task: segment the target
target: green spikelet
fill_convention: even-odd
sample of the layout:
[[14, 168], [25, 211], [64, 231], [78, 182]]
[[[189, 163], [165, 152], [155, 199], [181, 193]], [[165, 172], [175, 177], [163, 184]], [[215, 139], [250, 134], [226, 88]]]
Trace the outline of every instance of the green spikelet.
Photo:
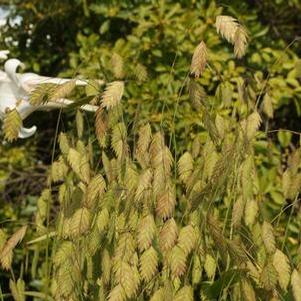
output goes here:
[[13, 297], [15, 301], [25, 301], [25, 284], [24, 280], [20, 279], [17, 280], [17, 282], [15, 282], [10, 279], [9, 284], [10, 289]]
[[110, 109], [117, 106], [120, 102], [124, 91], [124, 82], [120, 81], [115, 81], [108, 84], [102, 96], [102, 106], [107, 109], [109, 110]]
[[64, 180], [65, 176], [66, 176], [68, 171], [68, 167], [65, 163], [63, 158], [62, 157], [58, 160], [52, 163], [51, 170], [51, 175], [52, 181], [55, 183]]
[[65, 98], [69, 96], [72, 93], [76, 86], [76, 81], [74, 80], [70, 80], [60, 85], [56, 85], [53, 91], [50, 92], [50, 101], [56, 101], [59, 99]]
[[100, 108], [96, 111], [95, 118], [95, 128], [96, 136], [98, 140], [100, 146], [105, 146], [106, 138], [106, 134], [108, 126], [108, 115], [106, 111], [101, 107], [98, 107]]
[[271, 97], [267, 92], [264, 96], [263, 101], [263, 110], [265, 114], [266, 114], [268, 118], [273, 118], [274, 114], [273, 103], [273, 101]]
[[114, 52], [111, 58], [112, 71], [115, 78], [117, 79], [121, 79], [125, 76], [124, 71], [124, 63], [123, 59], [118, 53]]
[[182, 287], [176, 294], [173, 300], [176, 301], [181, 301], [183, 300], [188, 301], [192, 301], [194, 300], [193, 295], [193, 289], [192, 287], [187, 285], [187, 286]]
[[136, 66], [136, 67], [134, 71], [134, 72], [135, 79], [136, 77], [139, 82], [143, 82], [147, 80], [148, 76], [147, 68], [143, 65], [139, 63]]
[[178, 245], [184, 252], [186, 256], [193, 250], [196, 244], [197, 240], [195, 229], [190, 225], [187, 226], [183, 227], [180, 231], [178, 239]]
[[150, 299], [150, 301], [161, 301], [165, 300], [165, 292], [164, 288], [160, 288], [156, 291], [155, 292]]
[[232, 220], [233, 226], [237, 227], [240, 226], [242, 217], [243, 217], [244, 208], [245, 206], [245, 202], [243, 198], [241, 197], [239, 197], [234, 203], [232, 213]]
[[11, 142], [17, 139], [18, 137], [19, 132], [22, 125], [22, 120], [17, 110], [15, 109], [7, 111], [4, 117], [3, 124], [4, 136], [7, 141]]
[[114, 151], [117, 157], [120, 158], [123, 156], [126, 156], [128, 153], [128, 148], [126, 140], [127, 136], [126, 128], [124, 124], [125, 123], [118, 123], [113, 129], [112, 140], [111, 144]]
[[158, 263], [158, 255], [156, 251], [153, 247], [151, 247], [148, 249], [141, 255], [140, 260], [140, 272], [141, 276], [144, 281], [148, 282], [153, 278], [157, 271]]
[[273, 265], [278, 275], [278, 280], [280, 287], [284, 290], [286, 290], [288, 286], [290, 279], [291, 270], [289, 260], [287, 256], [281, 251], [277, 249], [273, 257]]
[[68, 155], [70, 147], [67, 135], [66, 134], [66, 133], [61, 132], [59, 138], [59, 144], [61, 152], [65, 155]]
[[172, 218], [165, 222], [160, 232], [159, 237], [159, 244], [162, 251], [170, 250], [175, 244], [178, 236], [178, 228], [176, 223], [174, 219]]
[[120, 284], [116, 286], [115, 286], [111, 291], [108, 298], [108, 301], [122, 301], [126, 300], [126, 294], [124, 290]]
[[186, 270], [186, 257], [185, 253], [179, 246], [175, 246], [172, 250], [171, 252], [170, 263], [171, 272], [173, 276], [174, 277], [178, 277], [184, 274]]
[[193, 260], [192, 277], [192, 283], [193, 285], [197, 285], [201, 280], [202, 276], [202, 268], [200, 259], [198, 255], [194, 255]]
[[110, 255], [107, 249], [105, 249], [102, 254], [102, 259], [101, 263], [102, 271], [102, 277], [104, 284], [108, 284], [110, 280], [111, 276], [111, 260]]
[[291, 280], [291, 284], [293, 293], [295, 300], [296, 301], [301, 301], [301, 276], [299, 271], [295, 269], [292, 274]]
[[209, 279], [210, 279], [215, 275], [216, 267], [216, 262], [214, 258], [209, 254], [206, 254], [204, 266], [205, 271]]
[[246, 202], [244, 216], [245, 224], [250, 227], [251, 226], [254, 224], [255, 220], [259, 210], [258, 205], [256, 200], [249, 200]]
[[268, 290], [271, 290], [275, 288], [277, 283], [277, 272], [275, 269], [271, 260], [268, 260], [268, 261], [264, 267], [263, 266], [262, 272], [260, 276], [260, 281], [264, 287], [265, 288]]
[[75, 237], [76, 237], [85, 233], [89, 230], [91, 222], [91, 214], [89, 210], [85, 208], [80, 208], [82, 209], [78, 209], [73, 215], [70, 220], [70, 231], [72, 236]]
[[37, 106], [49, 101], [52, 97], [54, 93], [57, 88], [57, 85], [50, 83], [44, 83], [39, 85], [31, 92], [31, 93], [29, 97], [29, 101], [31, 105]]
[[88, 208], [92, 208], [96, 205], [97, 199], [98, 198], [104, 193], [106, 188], [106, 184], [104, 178], [99, 174], [92, 178], [88, 185], [87, 190], [86, 200], [86, 204]]
[[0, 251], [0, 262], [3, 268], [3, 269], [7, 270], [11, 268], [13, 253], [14, 248], [16, 247], [18, 243], [22, 241], [26, 233], [27, 227], [28, 226], [24, 226], [20, 228], [6, 241], [4, 245]]
[[147, 249], [151, 246], [153, 240], [156, 232], [156, 225], [154, 219], [154, 217], [150, 214], [146, 216], [140, 221], [138, 228], [137, 239], [140, 252], [141, 251], [143, 251]]
[[264, 222], [262, 226], [262, 238], [266, 249], [268, 253], [273, 254], [276, 250], [276, 245], [273, 228], [271, 224], [265, 221]]
[[82, 138], [84, 127], [84, 122], [82, 113], [78, 110], [77, 109], [76, 116], [76, 120], [77, 134], [79, 138]]
[[193, 163], [194, 165], [193, 159], [190, 153], [189, 152], [185, 152], [180, 158], [178, 162], [178, 170], [180, 179], [185, 183], [187, 183], [189, 178], [193, 171]]
[[37, 231], [38, 233], [42, 233], [46, 230], [46, 226], [45, 228], [44, 223], [46, 220], [47, 216], [48, 206], [50, 206], [52, 198], [51, 193], [49, 189], [44, 189], [40, 197], [37, 202], [37, 206], [36, 221]]
[[247, 280], [242, 280], [241, 284], [242, 294], [244, 296], [244, 300], [247, 301], [256, 301], [256, 297], [255, 292], [251, 283]]

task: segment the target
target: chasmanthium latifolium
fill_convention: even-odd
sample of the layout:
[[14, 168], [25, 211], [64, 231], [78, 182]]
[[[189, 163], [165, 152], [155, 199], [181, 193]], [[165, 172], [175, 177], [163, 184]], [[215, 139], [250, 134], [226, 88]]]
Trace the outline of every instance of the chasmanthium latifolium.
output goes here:
[[[95, 116], [95, 133], [89, 134], [88, 125], [80, 110], [76, 114], [76, 131], [60, 132], [58, 140], [60, 152], [52, 166], [49, 176], [50, 187], [40, 196], [36, 221], [37, 231], [36, 247], [47, 242], [52, 245], [50, 265], [47, 270], [49, 282], [43, 290], [55, 300], [153, 300], [217, 300], [221, 299], [242, 300], [280, 300], [284, 298], [295, 298], [290, 300], [300, 300], [300, 242], [289, 234], [289, 222], [285, 229], [280, 222], [285, 207], [272, 219], [266, 213], [265, 200], [271, 196], [261, 190], [262, 169], [269, 164], [268, 153], [263, 156], [258, 150], [265, 141], [264, 133], [261, 129], [264, 119], [257, 102], [268, 100], [254, 97], [248, 86], [238, 83], [235, 91], [240, 97], [235, 105], [224, 108], [214, 101], [217, 96], [207, 95], [200, 82], [205, 71], [216, 72], [210, 63], [210, 50], [206, 45], [206, 41], [200, 41], [192, 57], [191, 67], [187, 69], [189, 77], [185, 82], [193, 109], [197, 110], [201, 125], [199, 131], [180, 152], [172, 141], [172, 132], [165, 132], [150, 122], [130, 123], [124, 113], [127, 84], [124, 74], [121, 70], [122, 58], [113, 54], [112, 62], [115, 67], [116, 80], [106, 84], [102, 92], [90, 99], [99, 106]], [[300, 147], [289, 155], [284, 167], [275, 173], [273, 180], [280, 193], [295, 207], [301, 183], [300, 167]], [[245, 54], [247, 45], [247, 31], [235, 18], [227, 16], [218, 16], [215, 25], [219, 34], [234, 46], [234, 55], [239, 59]], [[9, 268], [3, 250], [14, 249], [15, 245], [9, 240], [4, 239], [0, 260], [3, 268]], [[21, 284], [12, 280], [11, 290], [14, 296], [25, 294]], [[294, 251], [289, 254], [285, 245], [294, 242]], [[49, 211], [55, 205], [55, 216], [49, 220]], [[223, 84], [221, 94], [225, 96], [230, 90]], [[270, 111], [265, 103], [264, 110], [271, 117]]]

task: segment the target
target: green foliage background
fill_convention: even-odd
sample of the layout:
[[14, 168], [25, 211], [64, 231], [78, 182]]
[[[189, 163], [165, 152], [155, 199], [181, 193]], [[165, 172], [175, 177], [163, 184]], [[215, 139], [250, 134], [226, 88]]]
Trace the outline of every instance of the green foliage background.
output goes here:
[[[292, 279], [300, 280], [300, 133], [301, 95], [300, 26], [301, 6], [299, 1], [92, 1], [87, 0], [61, 1], [21, 1], [13, 0], [12, 15], [23, 17], [20, 25], [4, 27], [2, 35], [2, 45], [27, 64], [28, 69], [42, 74], [105, 80], [106, 83], [121, 79], [126, 83], [121, 107], [111, 113], [107, 139], [100, 140], [94, 132], [94, 116], [84, 114], [84, 133], [74, 128], [81, 129], [81, 117], [72, 108], [62, 114], [58, 112], [33, 114], [26, 123], [38, 122], [38, 134], [28, 141], [20, 141], [0, 146], [1, 236], [11, 236], [21, 225], [28, 224], [26, 239], [15, 251], [11, 272], [0, 271], [1, 298], [11, 298], [11, 291], [15, 300], [45, 300], [43, 293], [58, 300], [100, 300], [107, 297], [120, 281], [115, 274], [106, 282], [103, 275], [103, 265], [99, 261], [109, 258], [113, 265], [124, 228], [134, 236], [126, 241], [129, 245], [138, 230], [132, 224], [131, 215], [137, 218], [137, 224], [148, 214], [155, 216], [156, 229], [152, 244], [159, 258], [158, 270], [162, 269], [169, 254], [160, 252], [158, 233], [167, 221], [160, 218], [152, 206], [143, 205], [143, 210], [134, 202], [131, 195], [124, 197], [115, 191], [128, 184], [124, 170], [118, 171], [115, 179], [108, 176], [104, 155], [128, 171], [129, 165], [140, 177], [147, 169], [135, 156], [137, 137], [140, 128], [149, 122], [153, 133], [163, 133], [172, 157], [170, 181], [176, 188], [177, 205], [173, 216], [180, 230], [191, 225], [201, 238], [200, 248], [194, 248], [185, 259], [191, 266], [185, 275], [178, 275], [173, 268], [176, 263], [171, 264], [171, 275], [160, 273], [160, 277], [140, 283], [139, 294], [130, 296], [133, 300], [147, 300], [162, 288], [172, 293], [158, 296], [156, 300], [191, 300], [190, 285], [197, 300], [299, 300], [291, 284], [287, 287], [277, 282], [278, 270], [273, 264], [276, 249], [287, 256], [289, 262], [282, 263], [282, 270], [296, 271]], [[93, 209], [77, 200], [86, 198], [82, 187], [90, 183], [70, 160], [61, 143], [61, 150], [57, 146], [56, 126], [59, 120], [59, 131], [67, 132], [70, 147], [84, 155], [89, 148], [89, 167], [91, 180], [101, 173], [108, 188], [104, 197]], [[234, 58], [232, 46], [219, 37], [214, 26], [215, 17], [222, 14], [231, 15], [248, 29], [250, 40], [245, 57], [240, 60]], [[193, 51], [202, 39], [208, 47], [208, 68], [196, 82], [206, 95], [205, 100], [207, 106], [205, 111], [189, 97], [189, 68]], [[240, 140], [240, 123], [258, 110], [262, 120], [259, 131], [247, 141]], [[187, 151], [192, 155], [195, 187], [191, 188], [183, 179], [177, 163]], [[64, 215], [73, 216], [81, 209], [89, 221], [78, 225], [79, 231], [60, 233]], [[98, 101], [104, 88], [90, 85], [85, 91], [77, 91], [76, 98], [81, 102]], [[130, 150], [123, 159], [112, 142], [117, 126], [127, 129], [122, 134], [122, 141], [126, 140]], [[78, 271], [72, 271], [76, 279], [71, 280], [61, 272], [69, 269], [60, 263], [78, 255], [81, 263]], [[108, 211], [111, 223], [98, 226], [99, 234], [93, 221], [99, 219], [105, 224], [104, 210]], [[75, 193], [66, 201], [60, 194], [66, 187]], [[141, 259], [143, 252], [133, 244], [136, 258], [131, 263]], [[248, 260], [238, 258], [242, 248], [249, 251]], [[249, 262], [253, 263], [259, 275], [251, 275]], [[54, 158], [61, 173], [53, 175]], [[57, 254], [65, 248], [68, 256], [59, 258]], [[190, 202], [203, 201], [194, 211]], [[9, 36], [19, 43], [17, 47], [5, 37]], [[207, 185], [212, 188], [210, 194], [202, 190]], [[170, 256], [180, 261], [182, 256]], [[217, 183], [211, 178], [219, 175]], [[93, 241], [96, 245], [89, 246], [88, 241]], [[237, 145], [229, 150], [229, 145]], [[37, 238], [37, 242], [27, 243]]]

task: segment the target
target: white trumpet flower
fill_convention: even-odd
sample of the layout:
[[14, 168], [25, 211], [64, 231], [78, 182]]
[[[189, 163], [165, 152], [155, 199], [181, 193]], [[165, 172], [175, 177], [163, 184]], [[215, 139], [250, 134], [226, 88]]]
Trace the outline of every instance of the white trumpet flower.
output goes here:
[[[30, 104], [29, 99], [30, 94], [38, 85], [48, 83], [61, 85], [72, 80], [72, 79], [53, 78], [51, 77], [41, 76], [34, 73], [26, 73], [22, 74], [17, 72], [18, 67], [25, 67], [18, 59], [8, 59], [4, 65], [4, 71], [0, 71], [0, 119], [3, 120], [7, 111], [10, 110], [16, 109], [23, 121], [27, 117], [33, 112], [37, 110], [46, 110], [65, 107], [73, 103], [73, 101], [65, 98], [56, 99], [52, 102], [48, 102], [37, 106]], [[31, 136], [36, 132], [37, 128], [35, 125], [30, 128], [21, 127], [19, 134], [19, 138], [26, 138]], [[98, 107], [90, 105], [82, 105], [81, 109], [95, 112]], [[84, 86], [88, 84], [88, 82], [84, 80], [76, 80], [75, 84], [79, 86]], [[99, 84], [103, 84], [103, 82], [99, 80]]]
[[2, 60], [6, 60], [8, 58], [9, 50], [0, 50], [0, 59]]

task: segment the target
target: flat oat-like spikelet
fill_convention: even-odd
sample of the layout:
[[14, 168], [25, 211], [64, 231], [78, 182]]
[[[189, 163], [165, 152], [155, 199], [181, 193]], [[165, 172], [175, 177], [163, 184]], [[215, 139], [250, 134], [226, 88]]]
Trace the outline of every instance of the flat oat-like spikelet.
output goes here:
[[88, 155], [87, 153], [81, 157], [80, 162], [80, 166], [79, 164], [80, 170], [79, 177], [85, 184], [89, 183], [90, 179], [90, 167]]
[[206, 254], [204, 266], [205, 271], [209, 279], [210, 279], [215, 275], [216, 267], [216, 262], [214, 258], [209, 254]]
[[117, 79], [122, 79], [124, 76], [124, 64], [123, 59], [118, 53], [114, 52], [111, 58], [112, 71], [114, 75]]
[[148, 148], [150, 144], [152, 135], [151, 128], [149, 123], [146, 123], [145, 125], [140, 128], [138, 132], [139, 138], [137, 144], [137, 152], [139, 153], [147, 151]]
[[70, 227], [71, 235], [74, 237], [76, 237], [83, 234], [87, 232], [90, 227], [91, 219], [91, 215], [90, 211], [86, 208], [79, 208], [81, 209], [77, 209], [70, 219]]
[[96, 112], [95, 115], [95, 128], [96, 136], [100, 144], [103, 144], [105, 135], [108, 127], [108, 122], [107, 118], [108, 118], [107, 114], [103, 108], [101, 107], [99, 107]]
[[275, 240], [274, 231], [272, 225], [268, 222], [264, 221], [263, 225], [262, 226], [262, 238], [266, 249], [268, 253], [273, 254], [276, 250], [276, 244]]
[[68, 154], [67, 160], [72, 169], [83, 182], [88, 183], [90, 179], [90, 171], [89, 160], [87, 156], [88, 155], [83, 155], [78, 151], [73, 148], [70, 148]]
[[69, 164], [74, 172], [77, 174], [80, 174], [80, 164], [81, 156], [79, 152], [73, 148], [70, 148], [69, 150], [67, 159]]
[[232, 223], [234, 227], [237, 227], [241, 225], [241, 218], [242, 220], [245, 204], [245, 202], [243, 198], [242, 197], [238, 197], [238, 198], [234, 203], [232, 213]]
[[79, 138], [82, 138], [83, 133], [84, 129], [84, 121], [82, 113], [78, 110], [77, 109], [76, 116], [76, 123], [77, 133]]
[[3, 122], [3, 126], [4, 136], [7, 141], [11, 142], [17, 139], [18, 137], [19, 131], [22, 125], [22, 120], [17, 110], [15, 109], [9, 111], [5, 114]]
[[6, 242], [7, 238], [7, 236], [6, 232], [2, 229], [0, 227], [0, 251], [1, 251]]
[[194, 300], [193, 295], [193, 288], [191, 286], [187, 285], [183, 287], [182, 287], [176, 294], [173, 300], [174, 301], [184, 301], [182, 300], [188, 301], [192, 301]]
[[127, 189], [130, 194], [134, 194], [137, 188], [138, 182], [138, 173], [135, 165], [130, 163], [128, 163], [126, 168], [125, 175], [125, 179], [127, 179], [126, 183], [125, 184]]
[[242, 280], [241, 284], [242, 293], [245, 301], [256, 301], [255, 291], [254, 290], [251, 283], [247, 280]]
[[192, 157], [190, 153], [189, 152], [185, 152], [180, 158], [178, 162], [178, 171], [180, 179], [185, 183], [186, 183], [193, 171], [193, 166], [194, 162]]
[[215, 25], [217, 30], [218, 35], [219, 34], [229, 42], [233, 44], [234, 42], [235, 34], [237, 29], [239, 25], [236, 19], [230, 16], [222, 15], [216, 17], [216, 21]]
[[196, 48], [193, 54], [192, 60], [190, 68], [190, 73], [194, 75], [197, 79], [204, 71], [206, 66], [207, 60], [207, 48], [205, 43], [203, 42], [205, 41], [201, 41], [199, 45]]
[[59, 138], [59, 146], [61, 151], [64, 155], [68, 155], [70, 147], [67, 135], [65, 133], [61, 132]]
[[11, 279], [9, 280], [9, 284], [10, 290], [14, 300], [21, 301], [25, 300], [25, 284], [24, 280], [23, 280], [19, 278], [16, 282]]
[[241, 25], [238, 23], [236, 19], [230, 16], [221, 15], [216, 17], [216, 21], [215, 26], [216, 24], [217, 33], [221, 35], [224, 38], [230, 43], [234, 45], [234, 53], [237, 58], [241, 58], [245, 54], [246, 50], [248, 37], [246, 29]]
[[111, 291], [108, 298], [108, 301], [122, 301], [126, 300], [126, 295], [124, 290], [120, 284], [116, 286], [111, 290]]
[[51, 167], [51, 180], [55, 183], [63, 180], [66, 175], [68, 171], [68, 167], [66, 165], [62, 157], [58, 160], [53, 162], [53, 163]]
[[157, 200], [156, 211], [157, 215], [162, 218], [165, 219], [171, 217], [175, 208], [176, 200], [175, 194], [172, 188], [168, 188], [167, 190], [160, 194], [159, 195]]
[[165, 222], [160, 232], [159, 237], [159, 243], [161, 251], [164, 252], [171, 249], [175, 244], [178, 236], [178, 229], [175, 220], [172, 218]]
[[246, 263], [247, 270], [250, 277], [257, 283], [258, 283], [260, 278], [260, 274], [261, 268], [260, 267], [256, 267], [250, 260], [247, 260]]
[[257, 213], [258, 215], [259, 208], [257, 202], [258, 201], [251, 199], [253, 200], [247, 200], [245, 207], [244, 218], [245, 224], [250, 227], [251, 226], [253, 225], [256, 219]]
[[255, 175], [254, 159], [250, 154], [244, 161], [240, 167], [240, 180], [243, 198], [246, 200], [251, 199], [253, 196], [254, 179]]
[[283, 290], [287, 290], [287, 289], [290, 279], [291, 270], [289, 260], [287, 256], [281, 251], [278, 249], [277, 248], [273, 258], [273, 264], [278, 274], [278, 281], [280, 286]]
[[127, 138], [127, 134], [126, 127], [124, 123], [120, 122], [113, 128], [113, 130], [111, 142], [112, 147], [117, 157], [121, 159], [122, 155], [126, 155], [128, 151], [126, 139]]
[[152, 187], [151, 184], [153, 176], [152, 170], [150, 169], [151, 168], [144, 170], [142, 174], [139, 176], [138, 185], [135, 195], [135, 200], [138, 201], [142, 200], [146, 194], [147, 196], [149, 192], [150, 192]]
[[170, 264], [171, 272], [173, 277], [178, 277], [184, 274], [186, 270], [186, 257], [185, 253], [178, 245], [174, 246], [171, 252], [170, 260]]
[[97, 174], [99, 175], [94, 176], [89, 183], [87, 189], [86, 199], [85, 203], [89, 209], [95, 205], [97, 198], [103, 194], [106, 188], [106, 184], [104, 179], [101, 174]]
[[49, 101], [50, 101], [51, 98], [53, 94], [57, 87], [57, 85], [50, 83], [44, 83], [39, 85], [30, 93], [29, 100], [30, 104], [37, 106]]
[[57, 282], [56, 293], [55, 292], [57, 301], [58, 300], [73, 299], [71, 296], [75, 297], [74, 288], [77, 285], [79, 285], [81, 275], [77, 265], [71, 263], [67, 261], [57, 270], [55, 274], [55, 278]]
[[140, 251], [143, 251], [147, 249], [151, 246], [151, 244], [156, 232], [156, 226], [153, 215], [149, 214], [143, 218], [142, 219], [139, 224], [137, 237], [138, 245]]
[[108, 284], [110, 280], [111, 276], [111, 260], [110, 255], [107, 249], [104, 249], [102, 253], [101, 264], [102, 273], [102, 277], [104, 284]]
[[149, 163], [149, 155], [148, 150], [151, 140], [151, 134], [152, 136], [151, 129], [149, 123], [147, 123], [139, 129], [138, 134], [139, 138], [138, 139], [136, 151], [136, 157], [138, 161], [142, 167], [147, 166]]
[[148, 249], [141, 255], [140, 260], [140, 272], [142, 279], [148, 282], [153, 278], [157, 271], [158, 263], [158, 255], [156, 251], [153, 247], [151, 247]]
[[135, 294], [138, 288], [139, 282], [138, 274], [137, 276], [138, 271], [135, 270], [135, 267], [123, 261], [121, 261], [118, 268], [115, 272], [115, 278], [118, 283], [120, 283], [125, 292], [125, 293], [128, 298], [132, 298]]
[[193, 285], [197, 285], [201, 280], [202, 276], [202, 267], [199, 255], [195, 254], [194, 254], [193, 258], [192, 275], [192, 283]]
[[[152, 161], [154, 161], [159, 152], [163, 149], [165, 145], [164, 138], [162, 134], [163, 133], [158, 132], [153, 135], [153, 136], [150, 147], [150, 153]], [[159, 163], [160, 165], [160, 162]]]
[[247, 46], [247, 44], [248, 36], [246, 31], [240, 24], [236, 30], [234, 37], [234, 53], [237, 58], [242, 58], [245, 54]]
[[50, 90], [49, 99], [49, 101], [56, 101], [59, 99], [64, 98], [70, 95], [75, 88], [76, 86], [76, 82], [74, 79], [63, 84], [54, 86], [53, 90]]
[[76, 248], [73, 242], [69, 241], [63, 241], [57, 249], [54, 255], [53, 260], [55, 267], [58, 267], [62, 265], [68, 261], [73, 261], [74, 259], [74, 255], [76, 252]]
[[165, 300], [165, 289], [163, 288], [159, 288], [152, 296], [150, 300], [151, 301], [161, 301]]
[[12, 257], [12, 253], [17, 244], [22, 241], [25, 235], [27, 228], [27, 226], [23, 226], [18, 230], [9, 238], [0, 251], [0, 262], [3, 268], [7, 270], [11, 267]]
[[169, 149], [164, 143], [164, 139], [161, 133], [156, 133], [153, 138], [150, 148], [151, 162], [153, 167], [156, 168], [163, 168], [164, 175], [169, 175], [173, 161], [173, 157]]
[[180, 231], [178, 241], [178, 245], [184, 252], [187, 255], [193, 250], [196, 244], [197, 240], [195, 229], [190, 225], [183, 227]]
[[103, 94], [102, 95], [102, 106], [106, 108], [107, 109], [113, 108], [114, 107], [120, 103], [124, 90], [124, 82], [122, 81], [115, 81], [108, 84]]
[[154, 173], [152, 185], [152, 189], [153, 195], [157, 197], [158, 195], [163, 193], [166, 189], [166, 186], [170, 185], [169, 182], [170, 178], [170, 174], [168, 173], [166, 173], [166, 169], [161, 165], [154, 169]]
[[147, 80], [148, 76], [147, 68], [143, 65], [139, 63], [138, 63], [135, 68], [134, 73], [135, 78], [140, 82], [143, 82]]
[[268, 290], [272, 290], [275, 289], [277, 282], [277, 272], [275, 269], [271, 260], [268, 260], [268, 261], [263, 268], [260, 277], [260, 281], [264, 288]]
[[206, 97], [206, 93], [203, 87], [196, 82], [195, 80], [191, 79], [190, 78], [188, 85], [189, 96], [195, 109], [199, 110], [202, 103], [204, 106], [204, 101]]
[[255, 111], [246, 118], [248, 119], [246, 119], [241, 122], [241, 126], [243, 131], [247, 138], [247, 139], [251, 140], [255, 135], [261, 124], [262, 120], [258, 112], [256, 111]]
[[98, 230], [100, 233], [101, 234], [105, 229], [108, 225], [110, 221], [110, 217], [109, 212], [107, 208], [104, 208], [98, 213], [96, 219], [96, 223]]
[[293, 293], [295, 300], [296, 301], [301, 301], [301, 277], [300, 272], [297, 271], [299, 270], [294, 269], [292, 275], [291, 280], [291, 284]]
[[118, 270], [118, 262], [123, 261], [129, 261], [133, 254], [134, 254], [136, 245], [133, 236], [129, 233], [124, 233], [119, 237], [118, 241], [117, 246], [115, 249], [113, 262], [114, 262], [114, 271], [116, 271], [116, 267]]

